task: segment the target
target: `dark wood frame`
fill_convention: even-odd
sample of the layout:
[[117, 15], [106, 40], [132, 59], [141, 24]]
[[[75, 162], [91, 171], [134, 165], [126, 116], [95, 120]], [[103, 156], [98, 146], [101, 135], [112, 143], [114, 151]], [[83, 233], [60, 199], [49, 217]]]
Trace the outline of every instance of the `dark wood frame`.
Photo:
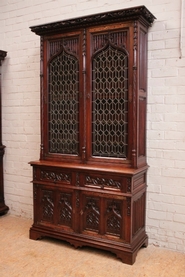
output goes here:
[[[5, 150], [5, 146], [2, 143], [2, 113], [1, 96], [1, 71], [0, 74], [0, 215], [6, 214], [9, 209], [9, 207], [5, 205], [4, 196], [4, 181], [3, 164], [3, 158]], [[2, 65], [2, 61], [3, 61], [7, 54], [7, 52], [5, 51], [0, 50], [0, 66]]]

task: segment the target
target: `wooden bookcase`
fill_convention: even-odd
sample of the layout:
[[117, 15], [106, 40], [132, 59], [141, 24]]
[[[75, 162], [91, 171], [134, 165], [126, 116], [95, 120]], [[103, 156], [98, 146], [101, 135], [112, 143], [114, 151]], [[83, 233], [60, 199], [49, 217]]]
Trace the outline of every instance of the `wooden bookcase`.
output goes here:
[[145, 230], [146, 182], [147, 167], [146, 156], [146, 115], [147, 93], [147, 32], [155, 18], [143, 5], [133, 8], [115, 11], [36, 26], [30, 27], [33, 32], [40, 36], [41, 80], [41, 137], [40, 160], [30, 162], [33, 169], [34, 222], [30, 230], [30, 239], [37, 239], [45, 236], [49, 236], [65, 240], [76, 247], [87, 245], [112, 251], [124, 262], [130, 264], [134, 263], [137, 252], [141, 246], [147, 245], [147, 236]]

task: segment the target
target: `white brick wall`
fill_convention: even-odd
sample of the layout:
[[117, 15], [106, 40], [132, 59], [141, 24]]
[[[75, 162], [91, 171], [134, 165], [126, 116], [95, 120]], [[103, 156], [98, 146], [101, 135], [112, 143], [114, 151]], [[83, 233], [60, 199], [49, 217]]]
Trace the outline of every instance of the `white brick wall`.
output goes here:
[[39, 158], [40, 129], [39, 112], [39, 37], [30, 31], [29, 26], [100, 12], [141, 5], [145, 5], [157, 18], [149, 32], [148, 95], [148, 119], [147, 123], [148, 131], [147, 135], [148, 149], [148, 162], [150, 166], [148, 174], [147, 217], [146, 223], [150, 243], [178, 251], [185, 251], [185, 16], [183, 20], [183, 44], [182, 59], [179, 58], [180, 14], [181, 0], [78, 0], [23, 0], [0, 0], [0, 49], [8, 52], [7, 57], [3, 63], [2, 74], [3, 136], [3, 142], [6, 146], [6, 152], [4, 158], [4, 169], [5, 197], [6, 203], [10, 208], [10, 213], [27, 217], [32, 217], [32, 184], [30, 183], [32, 172], [28, 162]]

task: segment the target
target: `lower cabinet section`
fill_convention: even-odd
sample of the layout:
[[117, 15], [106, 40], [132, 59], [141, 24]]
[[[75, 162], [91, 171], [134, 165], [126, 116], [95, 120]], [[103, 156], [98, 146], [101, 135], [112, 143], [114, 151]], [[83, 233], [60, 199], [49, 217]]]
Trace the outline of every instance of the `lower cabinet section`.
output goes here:
[[129, 264], [133, 264], [140, 246], [147, 246], [147, 236], [145, 232], [146, 174], [146, 169], [121, 173], [119, 170], [116, 172], [103, 173], [102, 169], [86, 168], [81, 168], [54, 167], [47, 165], [32, 164], [33, 168], [33, 185], [34, 207], [34, 221], [33, 225], [30, 229], [30, 239], [38, 239], [46, 236], [65, 240], [76, 247], [88, 246], [105, 249], [114, 253], [125, 263]]

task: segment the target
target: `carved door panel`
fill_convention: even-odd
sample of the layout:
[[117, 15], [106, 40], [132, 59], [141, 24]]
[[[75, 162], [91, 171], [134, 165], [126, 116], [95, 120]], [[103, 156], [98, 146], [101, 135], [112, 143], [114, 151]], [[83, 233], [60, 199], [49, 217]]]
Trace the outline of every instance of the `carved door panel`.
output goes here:
[[109, 239], [113, 238], [111, 239], [125, 240], [125, 197], [122, 198], [124, 199], [105, 199], [104, 201], [105, 203], [104, 208], [105, 206], [104, 215], [104, 220], [105, 236], [109, 237]]
[[55, 190], [47, 186], [40, 185], [36, 184], [34, 184], [34, 219], [36, 223], [40, 224], [49, 225], [54, 224], [54, 212], [55, 204], [54, 206], [55, 200]]
[[101, 232], [101, 218], [102, 201], [101, 197], [97, 194], [87, 193], [82, 193], [82, 196], [80, 206], [80, 214], [81, 218], [80, 222], [81, 228], [80, 228], [82, 233], [89, 233], [100, 234]]
[[70, 159], [78, 161], [82, 159], [82, 149], [84, 145], [83, 135], [84, 131], [84, 109], [82, 108], [83, 104], [83, 96], [84, 92], [83, 79], [82, 50], [82, 44], [83, 34], [79, 31], [78, 31], [67, 34], [62, 34], [52, 37], [52, 36], [43, 40], [43, 87], [44, 101], [42, 107], [42, 114], [45, 121], [42, 132], [43, 132], [43, 152], [40, 152], [44, 159], [50, 158], [61, 159]]
[[74, 208], [74, 194], [73, 190], [67, 189], [50, 188], [50, 187], [42, 185], [34, 185], [35, 194], [34, 201], [36, 202], [35, 209], [35, 216], [37, 223], [51, 227], [52, 227], [53, 224], [58, 229], [68, 230], [69, 231], [74, 229], [74, 213], [75, 215]]
[[81, 231], [82, 233], [95, 235], [106, 238], [115, 240], [124, 241], [125, 239], [125, 228], [126, 208], [126, 197], [116, 196], [109, 196], [103, 193], [89, 193], [85, 192], [87, 193], [82, 193], [82, 198], [80, 210], [81, 220]]
[[[92, 81], [87, 83], [87, 93], [90, 97], [87, 97], [87, 108], [88, 114], [86, 126], [87, 125], [88, 140], [87, 143], [87, 156], [89, 160], [104, 160], [110, 158], [112, 163], [113, 157], [118, 163], [121, 158], [121, 160], [129, 159], [131, 154], [128, 143], [129, 137], [129, 130], [128, 126], [129, 116], [131, 109], [129, 102], [129, 88], [131, 83], [131, 79], [129, 73], [129, 66], [131, 66], [132, 60], [128, 57], [131, 51], [130, 46], [130, 39], [129, 35], [131, 31], [129, 25], [121, 24], [113, 24], [106, 28], [103, 26], [89, 28], [87, 32], [87, 62], [88, 64], [87, 69]], [[91, 125], [87, 123], [91, 121]]]
[[61, 227], [63, 229], [69, 229], [74, 230], [74, 214], [75, 216], [74, 209], [74, 192], [71, 190], [59, 190], [57, 194], [57, 210], [58, 214], [57, 221], [57, 225]]

